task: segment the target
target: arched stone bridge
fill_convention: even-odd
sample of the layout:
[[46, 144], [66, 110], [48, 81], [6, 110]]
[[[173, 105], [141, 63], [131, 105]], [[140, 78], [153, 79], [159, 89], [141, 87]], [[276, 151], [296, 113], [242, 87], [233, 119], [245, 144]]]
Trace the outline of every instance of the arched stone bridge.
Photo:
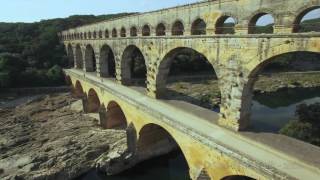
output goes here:
[[[320, 159], [308, 158], [300, 154], [308, 151], [319, 156], [320, 149], [283, 136], [288, 142], [280, 145], [286, 146], [290, 152], [285, 152], [279, 147], [255, 140], [252, 134], [227, 130], [242, 130], [247, 128], [250, 124], [249, 120], [252, 100], [252, 88], [258, 73], [274, 57], [293, 52], [311, 52], [320, 53], [320, 33], [316, 32], [299, 33], [299, 28], [303, 16], [310, 11], [320, 7], [320, 0], [217, 0], [203, 2], [124, 17], [68, 30], [61, 33], [60, 37], [65, 45], [71, 61], [75, 68], [70, 70], [65, 70], [66, 74], [70, 79], [74, 88], [74, 92], [80, 97], [85, 97], [85, 108], [87, 112], [100, 112], [101, 125], [107, 128], [116, 128], [120, 127], [128, 129], [128, 145], [130, 150], [139, 157], [139, 161], [155, 155], [165, 153], [177, 145], [180, 147], [188, 163], [192, 179], [221, 179], [233, 176], [237, 177], [242, 176], [258, 179], [320, 179]], [[209, 121], [202, 117], [157, 99], [166, 93], [165, 87], [171, 63], [175, 54], [182, 49], [191, 49], [206, 57], [213, 67], [217, 75], [222, 98], [221, 110], [219, 114], [212, 113]], [[145, 93], [126, 86], [132, 84], [132, 55], [136, 52], [140, 52], [144, 58], [147, 71], [146, 86]], [[259, 17], [266, 14], [270, 14], [274, 17], [273, 34], [255, 34], [256, 23]], [[234, 34], [223, 34], [223, 24], [228, 17], [233, 17], [235, 21]], [[303, 144], [299, 150], [294, 144]], [[276, 137], [265, 137], [271, 139]]]

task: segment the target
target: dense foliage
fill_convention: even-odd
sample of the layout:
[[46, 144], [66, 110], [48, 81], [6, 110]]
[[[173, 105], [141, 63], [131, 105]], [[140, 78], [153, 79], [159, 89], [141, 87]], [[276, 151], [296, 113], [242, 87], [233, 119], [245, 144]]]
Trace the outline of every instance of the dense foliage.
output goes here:
[[299, 119], [298, 120], [289, 122], [285, 127], [280, 130], [280, 133], [289, 136], [308, 142], [312, 144], [320, 146], [320, 103], [316, 103], [310, 105], [302, 104], [297, 106], [296, 113]]
[[52, 86], [64, 84], [63, 79], [62, 68], [67, 66], [68, 62], [65, 51], [64, 46], [60, 43], [57, 35], [60, 31], [82, 25], [96, 22], [120, 16], [127, 15], [125, 12], [124, 14], [108, 15], [97, 16], [89, 15], [82, 16], [78, 15], [69, 17], [64, 19], [59, 19], [45, 20], [34, 23], [0, 23], [0, 88], [15, 87], [46, 86]]

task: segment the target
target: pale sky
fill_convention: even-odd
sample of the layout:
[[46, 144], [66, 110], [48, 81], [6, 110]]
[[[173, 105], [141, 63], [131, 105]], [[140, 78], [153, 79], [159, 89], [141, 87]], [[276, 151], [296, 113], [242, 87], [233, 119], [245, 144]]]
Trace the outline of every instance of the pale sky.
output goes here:
[[163, 8], [190, 3], [197, 2], [200, 0], [1, 0], [0, 11], [0, 22], [31, 22], [38, 21], [42, 19], [49, 19], [56, 18], [67, 17], [71, 15], [86, 15], [90, 14], [97, 15], [118, 13], [125, 12], [142, 12], [160, 9]]
[[[67, 17], [71, 15], [86, 15], [91, 14], [95, 15], [110, 14], [125, 12], [144, 12], [169, 7], [191, 3], [197, 2], [202, 0], [2, 0], [0, 8], [0, 22], [33, 22], [45, 19], [60, 18]], [[317, 17], [320, 18], [320, 8], [310, 13], [303, 19], [308, 19]], [[268, 17], [261, 18], [258, 23], [259, 25], [268, 24], [272, 23], [272, 18], [267, 16]]]

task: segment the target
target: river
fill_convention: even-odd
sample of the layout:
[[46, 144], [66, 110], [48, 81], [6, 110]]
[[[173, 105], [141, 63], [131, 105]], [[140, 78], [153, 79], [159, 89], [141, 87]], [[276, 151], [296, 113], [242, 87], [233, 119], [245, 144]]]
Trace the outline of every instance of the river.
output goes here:
[[308, 104], [312, 104], [317, 102], [320, 103], [320, 88], [314, 88], [312, 89], [290, 89], [282, 90], [277, 92], [264, 94], [255, 95], [254, 98], [252, 109], [251, 123], [255, 131], [263, 132], [267, 132], [278, 133], [281, 128], [286, 125], [289, 121], [293, 120], [297, 120], [297, 117], [295, 116], [296, 106], [303, 103]]

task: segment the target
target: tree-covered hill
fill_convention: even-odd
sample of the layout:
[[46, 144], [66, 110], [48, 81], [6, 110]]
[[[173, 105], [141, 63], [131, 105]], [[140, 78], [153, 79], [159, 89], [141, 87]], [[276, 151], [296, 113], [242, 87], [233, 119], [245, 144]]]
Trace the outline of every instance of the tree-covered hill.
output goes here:
[[79, 26], [122, 16], [129, 15], [129, 13], [123, 13], [121, 14], [103, 15], [99, 16], [87, 15], [77, 15], [66, 18], [61, 18], [48, 20], [44, 20], [34, 23], [0, 23], [0, 88], [9, 87], [19, 87], [42, 86], [50, 86], [59, 85], [63, 82], [62, 78], [61, 68], [66, 66], [68, 63], [63, 45], [59, 41], [57, 34], [63, 30]]

